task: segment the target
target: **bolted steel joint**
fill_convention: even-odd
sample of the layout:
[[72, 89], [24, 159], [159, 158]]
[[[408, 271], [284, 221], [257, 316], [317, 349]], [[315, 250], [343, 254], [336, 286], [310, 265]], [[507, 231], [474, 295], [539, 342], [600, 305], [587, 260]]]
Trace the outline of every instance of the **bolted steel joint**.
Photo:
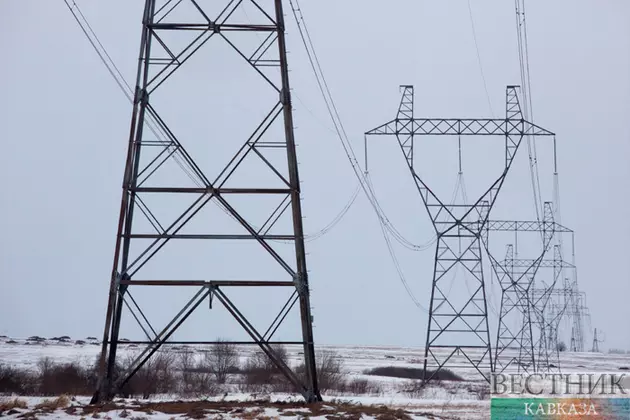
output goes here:
[[206, 286], [209, 290], [208, 301], [209, 305], [209, 309], [212, 309], [214, 295], [217, 287], [216, 286], [212, 284], [209, 284]]
[[302, 296], [308, 293], [308, 289], [305, 277], [307, 275], [299, 273], [295, 273], [293, 277], [293, 281], [298, 292], [300, 296]]
[[129, 286], [128, 284], [121, 284], [121, 281], [129, 281], [131, 278], [128, 273], [121, 274], [117, 272], [116, 275], [115, 281], [116, 285], [116, 288], [121, 295], [121, 296], [125, 294]]
[[284, 105], [291, 105], [291, 101], [290, 92], [288, 89], [284, 88], [280, 91], [279, 96], [279, 98], [280, 102]]

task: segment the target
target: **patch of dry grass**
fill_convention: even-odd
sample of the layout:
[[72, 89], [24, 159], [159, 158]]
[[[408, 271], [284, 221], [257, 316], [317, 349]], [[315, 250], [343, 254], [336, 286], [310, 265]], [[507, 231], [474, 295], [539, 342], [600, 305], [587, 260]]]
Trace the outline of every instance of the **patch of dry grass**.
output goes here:
[[9, 399], [5, 401], [0, 401], [0, 412], [7, 411], [18, 408], [23, 409], [29, 408], [27, 402], [18, 398], [13, 398], [15, 399]]
[[62, 395], [54, 399], [47, 399], [43, 401], [35, 406], [36, 409], [47, 410], [54, 410], [68, 407], [70, 404], [70, 398], [66, 395]]
[[279, 410], [281, 416], [294, 415], [301, 417], [310, 417], [321, 416], [330, 419], [342, 419], [347, 420], [360, 419], [365, 416], [371, 417], [380, 420], [411, 420], [409, 413], [402, 409], [395, 409], [382, 405], [360, 405], [342, 402], [333, 402], [309, 404], [294, 402], [239, 402], [217, 401], [179, 401], [175, 402], [164, 402], [140, 404], [132, 408], [136, 411], [147, 412], [151, 411], [174, 415], [179, 414], [191, 418], [207, 418], [210, 412], [218, 415], [225, 414], [247, 420], [257, 420], [264, 419], [265, 408], [275, 408]]
[[346, 403], [333, 403], [321, 404], [307, 405], [311, 410], [313, 416], [324, 416], [328, 419], [343, 419], [347, 420], [354, 419], [360, 419], [365, 416], [374, 418], [378, 420], [392, 420], [396, 419], [405, 420], [411, 420], [411, 416], [403, 409], [395, 409], [382, 405], [366, 405]]
[[249, 420], [260, 419], [265, 410], [261, 407], [257, 407], [250, 410], [240, 408], [235, 410], [230, 413], [231, 415], [235, 415], [242, 419]]

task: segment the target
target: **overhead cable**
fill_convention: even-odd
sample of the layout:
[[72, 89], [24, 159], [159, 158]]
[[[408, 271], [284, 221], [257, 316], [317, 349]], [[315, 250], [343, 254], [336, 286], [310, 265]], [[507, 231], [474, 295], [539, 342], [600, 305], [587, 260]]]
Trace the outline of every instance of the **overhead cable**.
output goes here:
[[[87, 18], [82, 12], [75, 0], [70, 4], [69, 0], [64, 0], [64, 2], [105, 67], [127, 99], [132, 103], [134, 99], [133, 94], [133, 90], [91, 26]], [[152, 117], [150, 113], [146, 113], [146, 124], [158, 141], [165, 145], [168, 151], [171, 152], [173, 158], [182, 170], [197, 187], [204, 187], [204, 182], [199, 178], [194, 175], [196, 170], [189, 162], [177, 153], [181, 153], [181, 149], [177, 147], [171, 142], [166, 139], [164, 134], [158, 129], [159, 125]], [[311, 234], [304, 234], [305, 241], [313, 241], [319, 239], [335, 227], [345, 215], [355, 201], [358, 194], [359, 186], [351, 196], [340, 212], [322, 229]], [[218, 201], [212, 200], [223, 212], [234, 219], [234, 216]], [[153, 224], [150, 215], [145, 214], [148, 209], [141, 209], [150, 222]], [[155, 225], [154, 228], [159, 231]]]

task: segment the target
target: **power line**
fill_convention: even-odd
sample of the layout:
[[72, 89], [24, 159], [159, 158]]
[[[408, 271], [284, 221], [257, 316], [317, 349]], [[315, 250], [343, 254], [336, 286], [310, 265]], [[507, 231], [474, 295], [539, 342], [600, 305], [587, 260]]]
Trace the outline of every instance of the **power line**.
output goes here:
[[[133, 102], [133, 90], [109, 54], [76, 2], [72, 0], [72, 5], [66, 0], [64, 2], [102, 62], [121, 90], [130, 102]], [[200, 188], [203, 184], [201, 181], [192, 175], [196, 170], [190, 166], [187, 168], [185, 164], [181, 161], [181, 157], [175, 153], [181, 153], [181, 150], [172, 145], [159, 130], [156, 126], [159, 126], [150, 114], [148, 114], [146, 123], [148, 127], [156, 137], [162, 144], [167, 145], [167, 149], [173, 153], [173, 158], [190, 179]], [[176, 148], [174, 152], [170, 149]]]
[[358, 196], [360, 190], [360, 186], [358, 184], [350, 199], [344, 207], [331, 222], [315, 234], [305, 235], [305, 242], [310, 242], [318, 239], [323, 236], [335, 227], [343, 218], [350, 209], [356, 200]]
[[367, 198], [377, 215], [380, 227], [391, 258], [400, 280], [410, 298], [418, 308], [428, 314], [428, 311], [415, 297], [409, 286], [393, 248], [388, 232], [399, 242], [408, 248], [416, 250], [425, 250], [438, 238], [433, 238], [427, 244], [416, 245], [407, 240], [391, 223], [383, 211], [375, 195], [368, 173], [361, 172], [359, 164], [340, 117], [324, 75], [298, 1], [289, 0], [290, 5], [310, 64], [316, 79], [317, 85], [324, 100], [325, 104], [345, 153], [356, 177]]
[[[320, 119], [306, 104], [301, 98], [298, 94], [292, 91], [292, 97], [296, 98], [319, 125], [320, 125], [335, 134], [335, 130], [331, 128]], [[240, 11], [242, 11], [244, 16], [248, 23], [252, 24], [252, 22], [245, 8], [239, 8]], [[255, 34], [259, 41], [263, 41], [259, 34], [255, 32]]]
[[316, 79], [317, 85], [325, 103], [326, 107], [334, 126], [336, 134], [340, 141], [354, 173], [358, 180], [361, 187], [377, 215], [379, 220], [398, 242], [410, 249], [421, 251], [427, 249], [435, 241], [435, 237], [431, 239], [425, 244], [417, 245], [406, 239], [392, 224], [383, 211], [365, 175], [361, 170], [355, 153], [344, 127], [328, 85], [324, 75], [302, 12], [298, 0], [289, 0], [293, 15], [310, 64]]
[[[120, 89], [130, 102], [133, 102], [133, 90], [122, 73], [93, 29], [87, 18], [82, 12], [78, 4], [73, 0], [71, 5], [68, 0], [64, 0], [64, 2], [72, 14], [77, 23], [104, 65]], [[147, 119], [146, 124], [159, 141], [166, 146], [169, 151], [173, 153], [173, 158], [182, 170], [197, 187], [201, 187], [205, 185], [199, 178], [194, 176], [196, 170], [184, 159], [176, 153], [181, 151], [165, 138], [164, 134], [156, 127], [157, 124], [150, 114], [147, 114]], [[350, 209], [355, 201], [360, 187], [358, 185], [355, 191], [339, 213], [322, 229], [311, 234], [304, 234], [305, 241], [309, 242], [319, 239], [335, 227], [340, 222]], [[234, 216], [219, 202], [212, 200], [223, 212], [234, 219]], [[153, 223], [149, 216], [145, 214], [152, 225]], [[314, 114], [304, 105], [307, 110], [316, 118]], [[174, 152], [171, 148], [175, 148]]]
[[486, 96], [487, 101], [490, 109], [491, 115], [495, 115], [493, 110], [489, 93], [487, 86], [486, 80], [483, 67], [479, 48], [476, 33], [473, 15], [472, 9], [471, 5], [470, 0], [466, 3], [468, 4], [468, 8], [471, 25], [476, 52], [479, 66]]
[[[525, 11], [525, 0], [515, 0], [517, 38], [521, 84], [524, 101], [523, 106], [523, 112], [526, 119], [533, 122], [533, 114], [531, 94], [531, 83], [526, 22]], [[526, 137], [530, 167], [530, 172], [535, 210], [538, 222], [541, 220], [541, 209], [542, 203], [539, 172], [537, 162], [536, 137], [528, 135]]]

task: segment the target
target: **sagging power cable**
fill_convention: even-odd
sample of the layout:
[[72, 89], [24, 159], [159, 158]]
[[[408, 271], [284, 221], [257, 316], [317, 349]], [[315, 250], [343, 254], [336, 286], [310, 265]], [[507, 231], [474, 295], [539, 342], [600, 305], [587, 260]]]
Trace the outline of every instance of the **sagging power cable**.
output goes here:
[[[531, 81], [528, 48], [527, 29], [527, 22], [525, 14], [525, 0], [515, 0], [517, 38], [521, 84], [521, 89], [523, 96], [523, 115], [526, 120], [533, 122], [533, 114], [531, 94]], [[540, 179], [537, 159], [536, 140], [535, 136], [525, 135], [526, 139], [530, 166], [530, 173], [537, 221], [540, 223], [543, 203], [541, 196]]]
[[423, 250], [428, 248], [435, 240], [435, 238], [430, 239], [427, 243], [419, 245], [413, 243], [405, 238], [392, 224], [383, 211], [371, 188], [366, 175], [361, 169], [353, 147], [346, 132], [325, 77], [306, 24], [305, 19], [299, 4], [299, 0], [291, 0], [289, 1], [296, 24], [310, 64], [316, 79], [317, 85], [323, 98], [325, 105], [333, 123], [336, 134], [340, 141], [354, 173], [358, 180], [361, 187], [378, 217], [380, 222], [384, 224], [386, 229], [404, 246], [411, 249], [418, 250]]
[[333, 123], [335, 130], [350, 164], [354, 174], [358, 180], [359, 184], [375, 212], [392, 261], [397, 271], [400, 280], [403, 284], [407, 293], [418, 308], [426, 313], [429, 311], [416, 299], [411, 290], [398, 261], [388, 234], [392, 234], [397, 241], [409, 248], [416, 250], [425, 250], [435, 242], [436, 237], [421, 245], [414, 244], [404, 238], [397, 229], [395, 229], [383, 211], [375, 195], [368, 174], [361, 171], [360, 166], [352, 145], [349, 140], [320, 64], [298, 0], [289, 0], [293, 15], [310, 64], [316, 79], [317, 85], [324, 100], [325, 105]]
[[[82, 31], [106, 68], [107, 70], [127, 99], [132, 103], [134, 99], [134, 91], [112, 58], [76, 2], [75, 0], [64, 0], [64, 2]], [[182, 170], [197, 187], [202, 187], [205, 185], [203, 181], [199, 176], [195, 176], [196, 170], [188, 161], [181, 156], [181, 150], [172, 144], [159, 129], [159, 125], [152, 117], [150, 113], [146, 113], [146, 125], [155, 136], [157, 140], [165, 146], [177, 164]], [[343, 218], [347, 213], [355, 201], [359, 190], [359, 185], [351, 196], [340, 212], [323, 228], [311, 234], [304, 234], [305, 241], [309, 242], [319, 239], [334, 228]], [[222, 211], [233, 219], [235, 219], [229, 210], [216, 200], [212, 200]], [[257, 226], [252, 226], [257, 230]], [[149, 209], [143, 210], [143, 213]]]
[[480, 51], [478, 44], [473, 14], [472, 8], [470, 0], [467, 1], [469, 14], [472, 30], [475, 47], [479, 66], [488, 105], [492, 116], [494, 116], [494, 113], [486, 81], [484, 70], [482, 63]]

